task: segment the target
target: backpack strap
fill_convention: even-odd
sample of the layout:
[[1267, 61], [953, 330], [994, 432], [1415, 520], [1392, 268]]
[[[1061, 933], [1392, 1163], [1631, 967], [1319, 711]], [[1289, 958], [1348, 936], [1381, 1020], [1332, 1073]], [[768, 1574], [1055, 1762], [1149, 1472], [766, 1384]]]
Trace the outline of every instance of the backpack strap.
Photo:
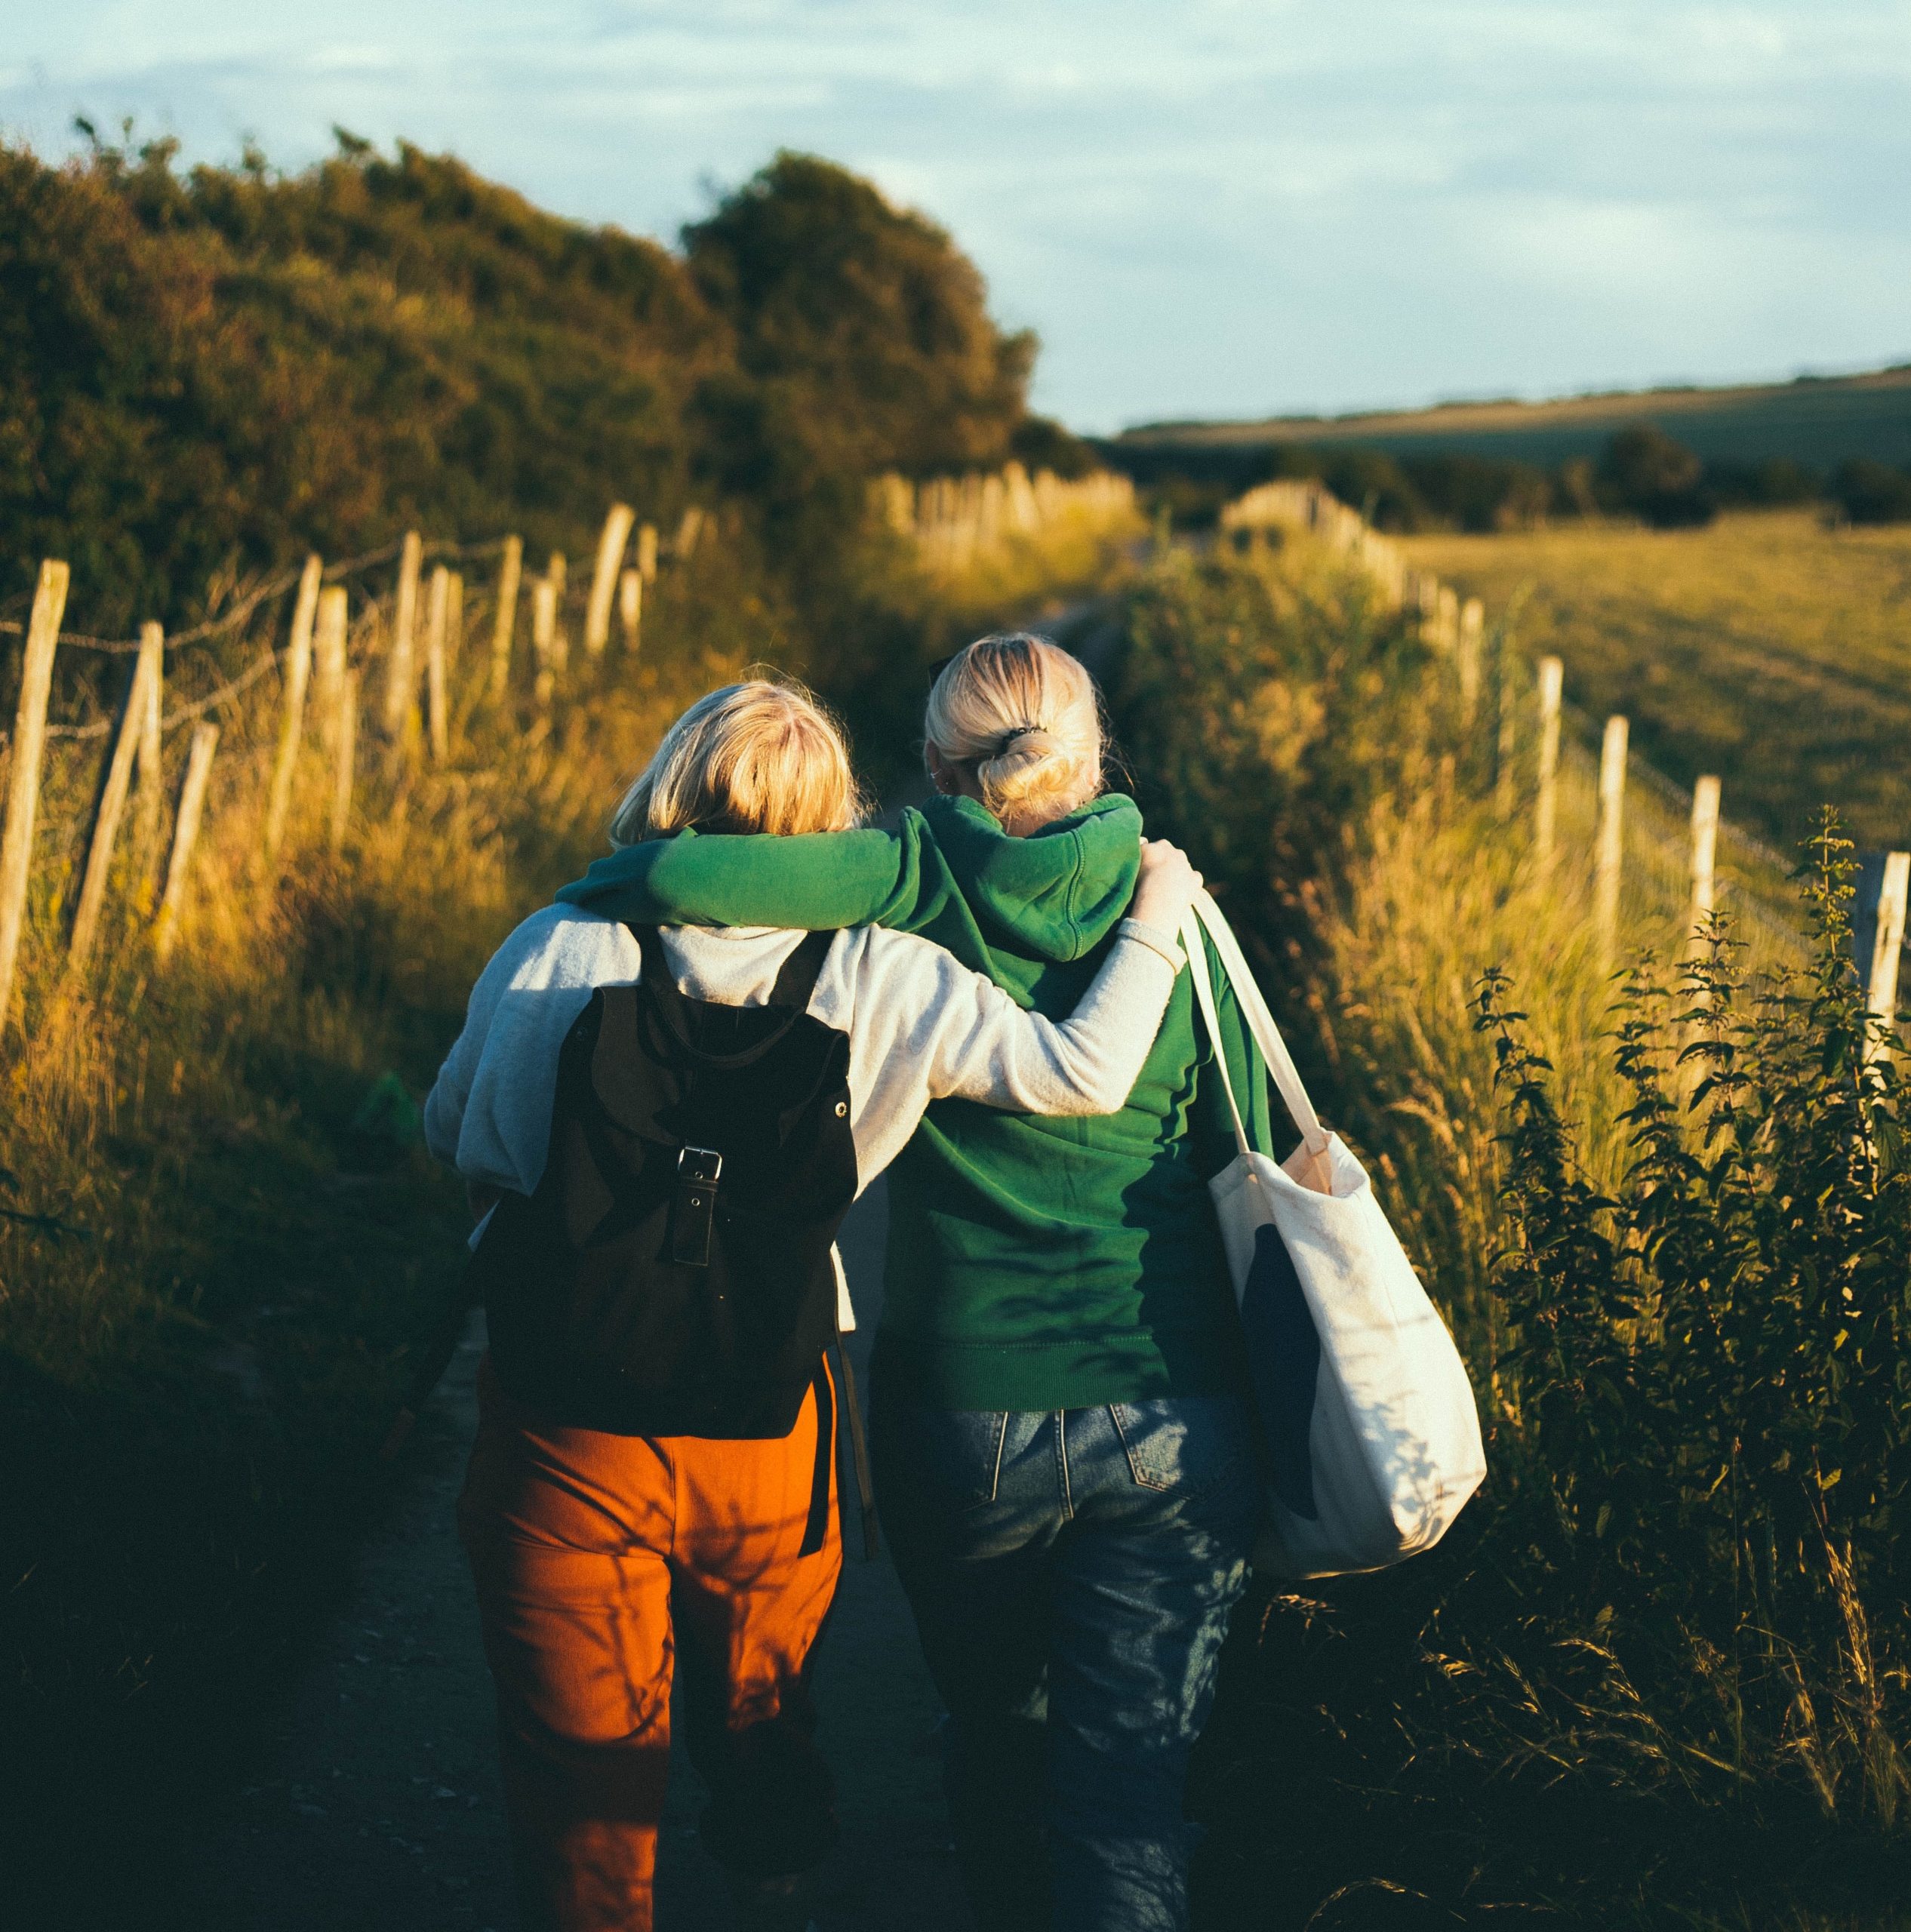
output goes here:
[[817, 1433], [811, 1499], [799, 1558], [819, 1552], [823, 1548], [828, 1524], [831, 1476], [834, 1463], [835, 1441], [832, 1385], [826, 1359], [820, 1359], [813, 1380]]
[[833, 929], [811, 931], [785, 960], [770, 994], [769, 1005], [806, 1010], [826, 956], [838, 934]]

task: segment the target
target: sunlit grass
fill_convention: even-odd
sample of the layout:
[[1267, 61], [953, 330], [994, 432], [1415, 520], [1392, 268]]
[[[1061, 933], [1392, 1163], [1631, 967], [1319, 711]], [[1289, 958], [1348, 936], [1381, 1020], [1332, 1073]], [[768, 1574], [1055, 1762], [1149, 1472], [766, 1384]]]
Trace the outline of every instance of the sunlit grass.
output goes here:
[[1860, 845], [1903, 844], [1911, 829], [1911, 527], [1830, 530], [1811, 512], [1730, 515], [1709, 529], [1657, 532], [1621, 525], [1571, 525], [1508, 535], [1420, 537], [1403, 540], [1411, 562], [1485, 599], [1493, 617], [1516, 604], [1516, 640], [1527, 654], [1557, 653], [1565, 661], [1567, 698], [1596, 718], [1617, 710], [1631, 716], [1633, 746], [1682, 783], [1709, 771], [1723, 777], [1725, 812], [1786, 844], [1805, 835], [1820, 803], [1833, 802]]

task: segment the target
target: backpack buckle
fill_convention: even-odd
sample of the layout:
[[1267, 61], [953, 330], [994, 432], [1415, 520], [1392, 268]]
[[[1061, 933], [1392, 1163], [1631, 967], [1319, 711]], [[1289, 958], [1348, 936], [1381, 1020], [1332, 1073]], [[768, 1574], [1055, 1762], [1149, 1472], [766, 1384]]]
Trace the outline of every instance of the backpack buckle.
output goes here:
[[687, 1146], [679, 1151], [672, 1208], [670, 1258], [680, 1264], [702, 1267], [708, 1266], [716, 1195], [723, 1163], [720, 1151]]

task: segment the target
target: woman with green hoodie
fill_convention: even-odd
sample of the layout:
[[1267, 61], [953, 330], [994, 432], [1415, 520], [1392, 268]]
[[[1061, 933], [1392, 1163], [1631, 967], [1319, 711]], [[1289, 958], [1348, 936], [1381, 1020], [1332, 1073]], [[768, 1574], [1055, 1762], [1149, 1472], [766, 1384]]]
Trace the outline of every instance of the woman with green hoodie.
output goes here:
[[[1184, 973], [1125, 1108], [1103, 1118], [1052, 1120], [939, 1100], [890, 1171], [890, 1230], [872, 1391], [879, 1502], [937, 1687], [950, 1712], [947, 1787], [967, 1884], [983, 1927], [1092, 1932], [1174, 1932], [1186, 1924], [1187, 1833], [1181, 1810], [1188, 1753], [1211, 1703], [1216, 1658], [1257, 1524], [1259, 1487], [1232, 1295], [1206, 1183], [1235, 1153], [1232, 1125]], [[1140, 817], [1131, 799], [1101, 793], [1102, 733], [1094, 685], [1078, 662], [1047, 641], [1020, 634], [983, 638], [942, 669], [927, 706], [927, 758], [938, 795], [900, 829], [772, 839], [685, 835], [614, 853], [559, 897], [641, 922], [826, 928], [870, 922], [924, 934], [1044, 1014], [1072, 1011], [1126, 911], [1140, 863]], [[1218, 971], [1223, 1051], [1257, 1149], [1270, 1150], [1266, 1072]]]

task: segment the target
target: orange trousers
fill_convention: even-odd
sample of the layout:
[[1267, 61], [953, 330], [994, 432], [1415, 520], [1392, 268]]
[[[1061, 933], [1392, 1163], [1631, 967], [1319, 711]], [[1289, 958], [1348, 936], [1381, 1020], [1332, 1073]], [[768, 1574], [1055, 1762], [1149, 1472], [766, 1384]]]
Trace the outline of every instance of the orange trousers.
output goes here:
[[674, 1675], [690, 1756], [712, 1794], [701, 1825], [705, 1844], [728, 1866], [756, 1877], [808, 1869], [835, 1841], [832, 1782], [814, 1746], [807, 1665], [835, 1592], [842, 1563], [832, 1442], [821, 1549], [801, 1555], [811, 1516], [817, 1457], [817, 1397], [813, 1388], [790, 1435], [768, 1441], [629, 1437], [549, 1425], [511, 1401], [485, 1363], [480, 1377], [481, 1422], [459, 1510], [460, 1529], [472, 1567], [497, 1704], [506, 1799], [524, 1927], [538, 1932], [651, 1932], [657, 1827], [666, 1786]]

